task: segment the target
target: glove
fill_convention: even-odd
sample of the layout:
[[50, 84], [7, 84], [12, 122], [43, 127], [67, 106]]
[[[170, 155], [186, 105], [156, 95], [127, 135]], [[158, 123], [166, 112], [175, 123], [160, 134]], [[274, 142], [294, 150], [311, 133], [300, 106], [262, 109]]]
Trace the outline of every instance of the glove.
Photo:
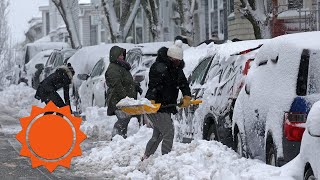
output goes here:
[[191, 106], [191, 97], [189, 96], [185, 96], [181, 99], [180, 103], [181, 103], [180, 107], [184, 108], [189, 106], [190, 104]]
[[155, 104], [155, 100], [148, 100], [152, 103], [150, 104]]

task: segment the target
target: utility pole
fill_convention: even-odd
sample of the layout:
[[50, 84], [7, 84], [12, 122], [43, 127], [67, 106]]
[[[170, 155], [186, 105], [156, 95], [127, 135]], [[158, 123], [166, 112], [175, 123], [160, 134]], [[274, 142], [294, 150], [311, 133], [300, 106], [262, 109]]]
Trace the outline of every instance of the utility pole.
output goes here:
[[318, 13], [318, 22], [317, 20], [318, 24], [318, 29], [317, 29], [319, 32], [320, 28], [320, 0], [318, 0], [317, 15]]

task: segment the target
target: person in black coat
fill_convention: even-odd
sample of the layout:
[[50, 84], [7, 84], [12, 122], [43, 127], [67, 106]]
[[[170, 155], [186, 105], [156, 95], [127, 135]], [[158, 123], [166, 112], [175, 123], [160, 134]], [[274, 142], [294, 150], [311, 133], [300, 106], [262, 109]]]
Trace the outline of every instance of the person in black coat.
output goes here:
[[[51, 101], [58, 107], [60, 108], [70, 104], [69, 90], [69, 86], [72, 82], [72, 79], [75, 72], [74, 71], [70, 63], [67, 64], [69, 65], [59, 67], [56, 71], [43, 80], [39, 85], [36, 92], [35, 97], [37, 99], [42, 101], [40, 102], [44, 102], [47, 104]], [[64, 94], [64, 102], [62, 99], [57, 92], [57, 91], [62, 88], [63, 88]]]
[[[171, 104], [176, 104], [179, 92], [179, 90], [182, 92], [183, 96], [180, 107], [186, 107], [190, 105], [191, 95], [190, 88], [187, 80], [183, 71], [184, 66], [182, 44], [181, 40], [177, 40], [174, 45], [169, 48], [163, 47], [158, 50], [158, 55], [155, 63], [151, 66], [149, 74], [149, 81], [148, 90], [145, 97], [153, 103], [161, 103], [162, 106], [165, 106]], [[157, 113], [148, 115], [148, 118], [150, 121], [154, 130], [153, 131], [153, 135], [147, 144], [145, 153], [142, 159], [143, 160], [147, 158], [155, 152], [160, 142], [163, 140], [162, 145], [162, 154], [166, 154], [170, 152], [172, 148], [173, 141], [174, 135], [174, 128], [173, 123], [171, 118], [171, 114], [176, 114], [177, 110], [175, 106], [174, 107], [161, 107]]]

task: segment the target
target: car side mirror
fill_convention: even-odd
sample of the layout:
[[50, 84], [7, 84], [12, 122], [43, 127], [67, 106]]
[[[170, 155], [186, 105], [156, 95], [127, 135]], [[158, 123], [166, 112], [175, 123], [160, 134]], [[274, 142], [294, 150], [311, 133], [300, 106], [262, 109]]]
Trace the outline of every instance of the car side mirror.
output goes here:
[[36, 64], [35, 67], [36, 69], [40, 70], [44, 69], [44, 64], [43, 64], [39, 63], [41, 64]]
[[145, 79], [145, 76], [143, 75], [135, 75], [134, 78], [135, 81], [140, 83], [141, 82]]
[[307, 130], [309, 134], [313, 137], [320, 137], [320, 123], [314, 119], [309, 119], [307, 122]]
[[78, 74], [77, 77], [78, 79], [83, 80], [87, 80], [90, 76], [87, 74]]
[[46, 67], [45, 70], [46, 73], [49, 73], [52, 69], [52, 67]]
[[6, 79], [11, 81], [13, 78], [12, 76], [6, 76]]

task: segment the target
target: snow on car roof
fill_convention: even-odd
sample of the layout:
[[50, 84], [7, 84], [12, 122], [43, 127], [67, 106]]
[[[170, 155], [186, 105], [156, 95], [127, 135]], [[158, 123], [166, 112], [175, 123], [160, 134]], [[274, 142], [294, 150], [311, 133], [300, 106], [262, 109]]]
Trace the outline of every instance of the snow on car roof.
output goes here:
[[124, 48], [128, 50], [134, 47], [134, 44], [124, 43], [118, 43], [116, 44], [105, 44], [93, 46], [90, 46], [84, 47], [80, 49], [70, 58], [68, 62], [70, 62], [72, 65], [74, 69], [76, 74], [89, 74], [93, 68], [96, 63], [102, 58], [104, 58], [105, 62], [109, 62], [109, 52], [111, 48], [112, 47], [116, 45], [120, 47]]
[[262, 52], [257, 55], [257, 59], [256, 64], [260, 64], [260, 61], [268, 60], [276, 58], [279, 54], [281, 54], [287, 57], [289, 58], [282, 58], [282, 59], [287, 61], [288, 60], [293, 63], [293, 60], [300, 60], [300, 56], [296, 53], [301, 54], [302, 50], [305, 49], [320, 49], [320, 42], [316, 39], [320, 39], [320, 33], [319, 31], [317, 32], [310, 32], [291, 34], [281, 36], [274, 38], [267, 42], [263, 45], [260, 52]]
[[191, 47], [185, 50], [184, 49], [184, 53], [183, 57], [185, 62], [185, 66], [184, 71], [187, 78], [191, 73], [193, 70], [203, 58], [214, 55], [214, 50], [216, 46], [215, 47], [214, 43], [210, 43], [209, 45], [206, 44], [202, 44], [196, 47]]
[[161, 47], [165, 47], [169, 48], [169, 47], [174, 44], [173, 43], [172, 41], [167, 41], [169, 42], [159, 42], [147, 43], [143, 43], [135, 45], [135, 48], [140, 48], [143, 54], [157, 54], [157, 52]]
[[263, 40], [250, 40], [234, 42], [230, 42], [230, 41], [224, 44], [218, 45], [216, 47], [216, 51], [215, 51], [219, 56], [219, 62], [223, 61], [224, 60], [228, 60], [228, 57], [233, 54], [249, 49], [258, 47], [258, 46], [267, 42], [268, 40], [269, 39], [265, 39]]
[[44, 50], [46, 51], [42, 51], [37, 54], [25, 65], [28, 72], [29, 73], [34, 73], [36, 71], [35, 66], [37, 64], [41, 64], [39, 63], [45, 64], [48, 58], [49, 57], [45, 57], [46, 55], [48, 56], [54, 51], [52, 50]]

